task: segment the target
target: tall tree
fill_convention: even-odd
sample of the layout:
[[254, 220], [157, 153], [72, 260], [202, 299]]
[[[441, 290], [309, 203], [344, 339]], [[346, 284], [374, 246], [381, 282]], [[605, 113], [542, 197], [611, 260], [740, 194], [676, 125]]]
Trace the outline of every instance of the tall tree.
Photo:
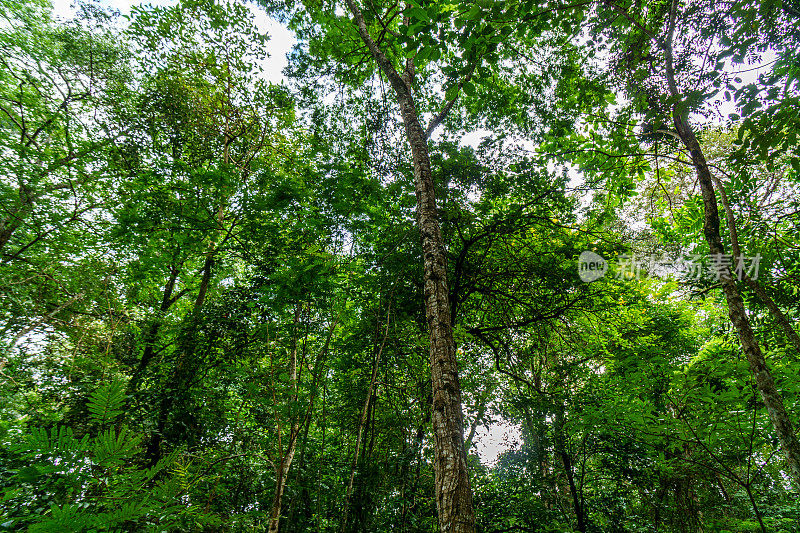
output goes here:
[[[704, 215], [702, 231], [711, 260], [719, 263], [719, 284], [725, 297], [731, 322], [736, 330], [762, 399], [770, 414], [776, 434], [780, 440], [793, 483], [800, 487], [800, 441], [794, 431], [794, 425], [751, 325], [734, 271], [740, 259], [726, 255], [720, 227], [720, 216], [712, 171], [692, 121], [692, 113], [708, 113], [711, 98], [724, 92], [724, 61], [727, 56], [752, 52], [761, 31], [756, 23], [751, 28], [746, 21], [760, 18], [755, 7], [739, 5], [729, 13], [717, 10], [712, 3], [674, 0], [646, 6], [624, 4], [615, 2], [599, 3], [590, 25], [592, 38], [587, 44], [600, 50], [606, 50], [605, 38], [616, 47], [609, 65], [609, 75], [631, 98], [626, 117], [643, 121], [643, 134], [678, 138], [698, 178]], [[626, 115], [606, 124], [614, 134], [619, 154], [611, 157], [638, 159], [640, 175], [649, 168], [637, 138], [618, 126]], [[609, 152], [590, 134], [583, 138], [592, 138], [584, 146], [608, 159]], [[612, 178], [613, 188], [630, 189], [629, 178], [624, 175]], [[733, 44], [734, 39], [745, 35], [750, 37], [741, 43]], [[575, 26], [576, 34], [583, 32], [585, 26]], [[769, 12], [775, 13], [777, 5], [768, 5]]]

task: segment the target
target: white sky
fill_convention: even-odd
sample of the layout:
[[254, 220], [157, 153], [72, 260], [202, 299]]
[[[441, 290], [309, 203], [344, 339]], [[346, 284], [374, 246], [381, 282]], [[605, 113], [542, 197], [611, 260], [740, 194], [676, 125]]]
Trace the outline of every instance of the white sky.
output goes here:
[[519, 427], [501, 422], [490, 424], [488, 430], [484, 425], [475, 431], [475, 449], [483, 464], [494, 466], [499, 458], [500, 454], [506, 451], [519, 448], [521, 444], [521, 432]]

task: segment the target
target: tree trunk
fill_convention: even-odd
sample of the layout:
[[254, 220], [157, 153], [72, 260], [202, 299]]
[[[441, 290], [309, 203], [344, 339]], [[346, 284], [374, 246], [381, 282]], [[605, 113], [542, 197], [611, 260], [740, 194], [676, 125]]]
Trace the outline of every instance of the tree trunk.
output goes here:
[[[787, 461], [790, 476], [794, 484], [800, 489], [800, 445], [783, 402], [748, 319], [743, 301], [729, 268], [720, 277], [722, 289], [727, 302], [730, 318], [737, 332], [744, 353], [747, 359], [757, 387], [779, 439]], [[664, 46], [666, 59], [666, 75], [671, 96], [676, 99], [672, 109], [673, 121], [677, 132], [686, 148], [690, 152], [700, 185], [705, 214], [703, 230], [711, 255], [723, 255], [724, 251], [720, 235], [720, 220], [713, 181], [704, 154], [688, 120], [688, 112], [685, 108], [676, 84], [673, 63], [672, 40], [674, 31], [677, 2], [673, 0], [669, 24], [668, 36]]]
[[[211, 237], [201, 271], [201, 280], [196, 298], [189, 316], [189, 324], [185, 332], [186, 337], [174, 368], [172, 378], [165, 386], [166, 392], [161, 401], [156, 431], [148, 447], [148, 455], [154, 465], [161, 457], [160, 448], [167, 430], [168, 420], [176, 401], [184, 400], [197, 371], [197, 367], [193, 365], [197, 342], [197, 322], [206, 299], [215, 261], [215, 255], [218, 251], [217, 239], [223, 228], [227, 197], [217, 208], [216, 220], [218, 228]], [[148, 333], [152, 335], [152, 341], [147, 344], [140, 365], [130, 383], [131, 390], [134, 390], [142, 376], [144, 369], [153, 355], [153, 345], [160, 323], [155, 321]], [[178, 273], [177, 269], [169, 281], [162, 305], [162, 316], [175, 300], [170, 297], [174, 287]], [[230, 230], [222, 242], [231, 234]]]
[[155, 354], [155, 343], [157, 339], [158, 332], [161, 326], [161, 320], [166, 312], [176, 300], [173, 297], [173, 292], [181, 269], [170, 265], [170, 276], [165, 286], [161, 303], [158, 314], [153, 320], [144, 337], [144, 342], [145, 348], [136, 369], [133, 374], [128, 384], [128, 395], [137, 392], [140, 382], [149, 363]]
[[[794, 329], [789, 319], [780, 309], [775, 302], [767, 293], [758, 281], [750, 277], [746, 271], [742, 271], [743, 280], [756, 294], [761, 301], [769, 310], [775, 319], [781, 326], [789, 341], [793, 343], [796, 349], [800, 352], [800, 336]], [[727, 194], [723, 185], [712, 173], [710, 175], [719, 192], [722, 205], [724, 210], [730, 237], [732, 254], [735, 260], [742, 255], [738, 240], [738, 234], [735, 217], [732, 209], [728, 200]]]
[[[282, 498], [292, 461], [295, 453], [296, 446], [296, 438], [290, 438], [287, 451], [276, 468], [276, 487], [270, 514], [268, 531], [271, 533], [278, 533], [279, 529], [279, 521], [281, 512]], [[293, 425], [292, 432], [296, 429]]]
[[436, 497], [441, 532], [474, 532], [474, 515], [469, 477], [464, 446], [462, 403], [455, 346], [451, 324], [446, 265], [446, 256], [439, 222], [427, 143], [410, 94], [398, 94], [408, 139], [411, 145], [416, 186], [418, 224], [422, 237], [424, 264], [424, 287], [427, 319], [430, 339], [430, 359], [433, 399], [433, 424], [435, 440]]
[[360, 35], [381, 70], [388, 78], [399, 106], [412, 156], [417, 203], [417, 221], [421, 235], [424, 265], [424, 295], [430, 342], [430, 359], [432, 390], [432, 413], [435, 442], [435, 489], [440, 533], [473, 533], [475, 521], [470, 483], [464, 446], [462, 402], [455, 345], [451, 323], [445, 249], [439, 221], [427, 142], [427, 135], [420, 123], [410, 86], [414, 75], [413, 61], [408, 60], [404, 75], [400, 75], [369, 34], [362, 14], [354, 0], [346, 0]]
[[749, 277], [744, 272], [744, 280], [753, 290], [762, 302], [769, 310], [775, 320], [779, 323], [788, 339], [794, 346], [797, 351], [800, 352], [800, 335], [794, 329], [786, 314], [779, 308], [775, 302], [767, 293], [758, 281]]
[[[278, 424], [278, 455], [280, 459], [276, 467], [276, 486], [269, 518], [268, 533], [278, 533], [282, 498], [292, 461], [295, 453], [297, 437], [300, 429], [300, 418], [296, 417], [292, 422], [285, 453], [282, 446], [280, 433], [282, 428]], [[297, 402], [299, 389], [297, 362], [298, 338], [297, 328], [300, 322], [302, 305], [298, 303], [295, 310], [292, 346], [290, 351], [289, 368], [290, 385], [293, 392], [292, 402]]]
[[566, 475], [572, 500], [577, 522], [577, 529], [582, 533], [586, 533], [586, 519], [580, 495], [575, 482], [571, 456], [570, 456], [566, 446], [566, 440], [564, 432], [564, 409], [563, 405], [556, 405], [555, 410], [554, 437], [555, 450], [561, 461]]
[[[310, 396], [304, 413], [296, 415], [290, 427], [285, 453], [284, 451], [280, 434], [282, 428], [278, 424], [278, 455], [280, 459], [276, 467], [276, 487], [270, 514], [268, 532], [277, 533], [279, 525], [283, 495], [296, 448], [298, 437], [302, 428], [310, 422], [316, 396], [316, 392], [319, 380], [323, 373], [323, 368], [332, 337], [339, 323], [340, 315], [331, 324], [324, 343], [315, 360], [311, 390], [315, 391]], [[298, 339], [295, 331], [292, 348], [290, 352], [289, 369], [290, 385], [293, 391], [292, 403], [298, 402], [300, 385], [298, 373], [297, 348]], [[301, 304], [297, 304], [295, 315], [295, 327], [299, 324]]]
[[351, 464], [351, 470], [343, 508], [344, 508], [341, 527], [342, 532], [346, 531], [349, 507], [351, 500], [356, 471], [358, 466], [359, 455], [364, 429], [366, 427], [368, 415], [378, 374], [380, 361], [388, 335], [390, 321], [391, 301], [387, 313], [384, 336], [374, 358], [371, 377], [363, 407], [359, 423], [357, 434], [357, 438], [354, 451], [354, 457]]
[[694, 481], [690, 475], [682, 475], [673, 481], [673, 486], [675, 501], [675, 516], [678, 527], [678, 531], [682, 533], [698, 533], [702, 532], [702, 523], [695, 496], [692, 489]]
[[744, 486], [750, 502], [755, 514], [760, 527], [762, 533], [767, 533], [767, 530], [763, 521], [762, 515], [755, 499], [751, 489], [750, 482]]

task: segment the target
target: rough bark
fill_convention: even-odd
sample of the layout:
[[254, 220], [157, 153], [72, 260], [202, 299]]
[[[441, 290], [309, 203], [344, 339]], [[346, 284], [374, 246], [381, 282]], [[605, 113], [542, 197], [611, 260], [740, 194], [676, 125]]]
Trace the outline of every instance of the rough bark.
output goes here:
[[446, 265], [446, 256], [439, 223], [427, 144], [423, 130], [418, 120], [411, 95], [407, 92], [398, 96], [414, 162], [419, 227], [422, 237], [424, 264], [424, 284], [426, 311], [430, 340], [430, 360], [433, 396], [432, 414], [436, 448], [435, 453], [436, 493], [440, 532], [472, 532], [474, 528], [474, 515], [469, 477], [464, 448], [462, 403], [455, 346], [451, 324]]
[[456, 351], [451, 322], [445, 251], [438, 215], [426, 133], [420, 123], [410, 86], [414, 75], [413, 61], [409, 59], [402, 77], [395, 69], [388, 57], [382, 52], [369, 33], [362, 14], [354, 0], [347, 0], [347, 5], [352, 14], [360, 36], [382, 72], [388, 78], [400, 110], [412, 156], [417, 204], [417, 222], [421, 235], [424, 263], [424, 296], [430, 343], [430, 361], [433, 398], [432, 407], [433, 430], [435, 439], [435, 454], [436, 500], [440, 533], [474, 533], [474, 514], [472, 496], [464, 446], [462, 402], [458, 375]]
[[[720, 283], [728, 306], [729, 316], [736, 330], [744, 353], [747, 359], [757, 388], [766, 407], [786, 458], [790, 476], [796, 487], [800, 488], [800, 444], [783, 402], [748, 319], [742, 297], [728, 267], [720, 277]], [[666, 74], [669, 90], [675, 101], [672, 107], [672, 117], [675, 128], [684, 145], [689, 152], [699, 180], [704, 208], [704, 219], [703, 232], [712, 255], [725, 254], [720, 234], [720, 219], [713, 181], [706, 159], [698, 140], [691, 127], [686, 109], [677, 86], [673, 63], [672, 41], [674, 33], [677, 2], [673, 0], [669, 22], [668, 34], [664, 44], [666, 64]]]

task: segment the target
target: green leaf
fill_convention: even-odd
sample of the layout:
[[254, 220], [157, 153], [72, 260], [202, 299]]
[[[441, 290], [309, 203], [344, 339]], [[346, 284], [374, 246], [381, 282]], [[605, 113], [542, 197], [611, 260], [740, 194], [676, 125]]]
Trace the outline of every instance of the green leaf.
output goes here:
[[32, 466], [23, 467], [17, 471], [17, 475], [20, 481], [24, 483], [34, 483], [41, 475], [41, 473], [35, 466], [31, 465]]
[[121, 415], [123, 406], [125, 401], [125, 385], [120, 379], [113, 382], [101, 385], [91, 396], [87, 405], [89, 411], [92, 418], [96, 423], [101, 424], [108, 422]]
[[425, 9], [418, 7], [412, 7], [409, 12], [410, 17], [419, 21], [426, 22], [430, 21], [430, 17]]
[[480, 20], [481, 16], [481, 8], [477, 5], [473, 5], [471, 9], [465, 14], [466, 19], [474, 21]]
[[433, 50], [431, 47], [425, 46], [418, 51], [416, 55], [416, 59], [423, 61], [429, 59], [433, 52]]
[[474, 96], [476, 93], [476, 89], [473, 83], [469, 82], [465, 82], [467, 83], [464, 83], [462, 88], [465, 94], [469, 96]]

